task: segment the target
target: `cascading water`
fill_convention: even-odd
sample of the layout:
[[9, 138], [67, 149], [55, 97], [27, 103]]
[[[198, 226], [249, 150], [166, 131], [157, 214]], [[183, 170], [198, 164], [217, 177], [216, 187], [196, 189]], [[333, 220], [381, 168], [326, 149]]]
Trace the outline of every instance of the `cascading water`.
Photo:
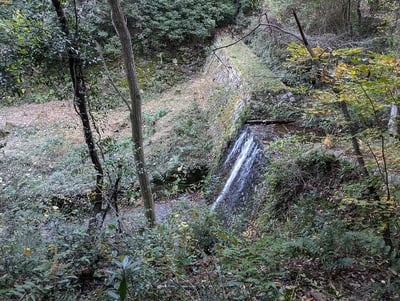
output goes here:
[[247, 127], [245, 127], [229, 151], [226, 158], [222, 164], [220, 173], [229, 175], [223, 188], [219, 195], [211, 207], [212, 212], [218, 208], [223, 206], [225, 210], [231, 212], [244, 205], [255, 184], [259, 175], [258, 166], [265, 161], [260, 144], [255, 138], [251, 130]]

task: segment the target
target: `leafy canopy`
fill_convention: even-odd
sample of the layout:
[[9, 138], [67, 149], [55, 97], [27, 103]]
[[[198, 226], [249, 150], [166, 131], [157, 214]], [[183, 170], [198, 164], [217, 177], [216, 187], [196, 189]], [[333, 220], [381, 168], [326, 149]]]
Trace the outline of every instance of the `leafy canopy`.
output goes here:
[[189, 44], [195, 42], [200, 42], [211, 37], [215, 28], [223, 23], [232, 22], [237, 12], [235, 1], [229, 0], [219, 0], [215, 1], [205, 0], [170, 1], [171, 0], [140, 0], [127, 3], [126, 10], [129, 25], [136, 35], [140, 43], [144, 48], [148, 47], [153, 49], [177, 47], [181, 44]]
[[400, 104], [400, 96], [398, 92], [400, 85], [400, 59], [396, 56], [389, 54], [381, 54], [360, 48], [343, 48], [329, 52], [319, 47], [315, 48], [316, 58], [310, 58], [306, 48], [299, 44], [293, 43], [288, 46], [289, 55], [285, 66], [292, 69], [301, 82], [296, 82], [305, 89], [309, 89], [310, 93], [315, 99], [328, 105], [341, 101], [347, 101], [358, 118], [360, 123], [367, 127], [372, 123], [376, 126], [382, 125], [376, 117], [384, 114], [392, 103]]

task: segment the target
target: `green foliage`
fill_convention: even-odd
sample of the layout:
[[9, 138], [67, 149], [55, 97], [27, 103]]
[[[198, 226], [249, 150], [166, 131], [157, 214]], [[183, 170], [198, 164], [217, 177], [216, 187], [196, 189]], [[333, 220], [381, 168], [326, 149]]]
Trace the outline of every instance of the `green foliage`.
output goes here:
[[128, 292], [127, 275], [130, 271], [134, 265], [130, 260], [128, 256], [124, 256], [122, 260], [123, 261], [115, 261], [115, 263], [120, 270], [121, 270], [120, 275], [120, 283], [118, 289], [118, 294], [112, 291], [108, 291], [108, 294], [114, 299], [123, 301], [126, 299]]
[[[347, 0], [338, 0], [328, 1], [318, 0], [308, 1], [292, 0], [288, 1], [276, 0], [269, 0], [267, 2], [271, 9], [282, 23], [289, 25], [296, 26], [292, 13], [292, 9], [296, 9], [296, 11], [306, 32], [314, 34], [324, 34], [329, 33], [342, 34], [344, 33], [350, 36], [370, 35], [378, 33], [381, 29], [386, 27], [390, 21], [396, 14], [396, 10], [399, 6], [392, 1], [370, 1]], [[385, 16], [381, 15], [383, 11], [388, 14]], [[379, 2], [379, 6], [374, 3]], [[326, 18], [321, 18], [322, 14]], [[376, 8], [380, 6], [381, 10]]]
[[[351, 283], [355, 282], [360, 299], [370, 297], [362, 294], [378, 288], [375, 300], [384, 299], [386, 290], [397, 295], [398, 244], [392, 251], [380, 237], [385, 225], [390, 224], [393, 241], [398, 243], [399, 232], [397, 203], [400, 189], [393, 184], [390, 188], [392, 199], [386, 199], [382, 177], [361, 179], [353, 162], [337, 157], [334, 151], [309, 150], [305, 139], [293, 135], [270, 143], [267, 149], [271, 160], [264, 189], [260, 193], [265, 201], [265, 208], [260, 207], [260, 218], [254, 222], [240, 235], [222, 227], [206, 206], [200, 208], [187, 197], [175, 202], [168, 217], [155, 229], [136, 229], [146, 223], [136, 216], [111, 220], [95, 240], [89, 239], [84, 226], [82, 202], [56, 193], [61, 191], [73, 194], [84, 189], [94, 175], [88, 172], [90, 163], [82, 145], [74, 147], [61, 136], [44, 137], [34, 136], [37, 143], [26, 157], [17, 152], [9, 154], [17, 163], [6, 180], [1, 197], [7, 200], [7, 207], [0, 208], [0, 299], [11, 300], [150, 300], [289, 300], [305, 298], [307, 289], [331, 292], [328, 299], [348, 298], [334, 287], [335, 281], [344, 275], [354, 273]], [[395, 75], [398, 62], [391, 57], [366, 52], [360, 49], [344, 49], [332, 52], [332, 58], [319, 51], [320, 65], [297, 45], [290, 45], [288, 52], [292, 55], [286, 64], [298, 77], [292, 83], [307, 82], [307, 86], [295, 87], [304, 91], [319, 84], [326, 89], [310, 94], [317, 103], [311, 106], [303, 105], [310, 124], [318, 124], [327, 120], [325, 113], [336, 111], [335, 102], [341, 98], [351, 103], [351, 113], [366, 127], [379, 124], [372, 115], [385, 116], [388, 102], [386, 98], [399, 85]], [[208, 135], [208, 113], [194, 105], [174, 119], [174, 134], [161, 141], [151, 163], [153, 170], [171, 168], [174, 178], [165, 195], [177, 194], [193, 166], [207, 165], [212, 142]], [[110, 184], [121, 174], [124, 189], [136, 180], [131, 172], [133, 163], [129, 138], [119, 141], [109, 137], [100, 141]], [[192, 42], [208, 37], [199, 25], [198, 33], [190, 26], [187, 33], [177, 29], [175, 22], [168, 23], [164, 16], [181, 17], [176, 11], [165, 15], [158, 13], [152, 29], [172, 30], [170, 36], [151, 35], [143, 36], [142, 43], [159, 47], [183, 42], [182, 35]], [[274, 94], [270, 99], [279, 100], [270, 116], [283, 117], [299, 117], [302, 108], [290, 109], [285, 100]], [[157, 122], [173, 113], [161, 108], [143, 117], [150, 137]], [[369, 130], [360, 135], [373, 151], [380, 150], [375, 139], [382, 132]], [[386, 145], [391, 151], [387, 168], [396, 174], [398, 143]], [[161, 4], [186, 13], [193, 19], [193, 13], [169, 3], [148, 1], [146, 10]], [[50, 172], [39, 169], [36, 161], [39, 155], [46, 158]], [[326, 124], [337, 123], [334, 129], [340, 131], [343, 120], [334, 115]], [[380, 156], [377, 163], [368, 165], [371, 170], [377, 166], [385, 167]], [[39, 198], [48, 191], [56, 195], [44, 201]], [[366, 279], [374, 279], [375, 287], [365, 288]], [[99, 101], [91, 104], [93, 108], [102, 109], [106, 106]], [[108, 32], [98, 31], [98, 36], [106, 42]], [[91, 96], [102, 95], [102, 88], [96, 87]], [[92, 64], [94, 55], [88, 50], [87, 63]], [[242, 9], [255, 2], [241, 0]], [[24, 174], [21, 181], [15, 181], [15, 174]], [[45, 93], [36, 100], [43, 101], [50, 96]], [[25, 129], [16, 129], [17, 135], [25, 135]], [[101, 22], [91, 14], [87, 20]], [[281, 216], [276, 216], [271, 208], [280, 210]], [[124, 225], [121, 232], [115, 231], [120, 223]], [[389, 257], [394, 271], [388, 270]], [[372, 75], [368, 78], [362, 77], [369, 70]], [[144, 65], [142, 77], [146, 77], [147, 71]], [[66, 209], [63, 204], [71, 205], [73, 210]], [[64, 179], [72, 177], [74, 185]], [[115, 55], [110, 44], [109, 55]], [[26, 129], [35, 134], [39, 129]], [[193, 11], [198, 13], [199, 7], [194, 5]], [[207, 9], [216, 4], [207, 2]], [[160, 55], [160, 60], [166, 60], [166, 55]], [[58, 153], [63, 154], [59, 160], [55, 158]]]
[[347, 48], [334, 50], [329, 53], [321, 48], [315, 48], [316, 60], [310, 57], [304, 46], [293, 43], [288, 46], [289, 57], [285, 64], [296, 78], [292, 83], [297, 87], [314, 88], [313, 92], [309, 94], [313, 101], [304, 108], [304, 113], [311, 124], [323, 124], [327, 132], [337, 132], [349, 126], [349, 122], [344, 120], [338, 105], [342, 101], [346, 102], [352, 119], [352, 123], [357, 125], [359, 134], [363, 130], [368, 131], [373, 128], [378, 130], [385, 126], [389, 117], [387, 113], [391, 104], [399, 102], [398, 96], [395, 92], [400, 83], [397, 75], [398, 71], [398, 59], [394, 56], [372, 52], [361, 48]]
[[[25, 297], [29, 300], [47, 299], [68, 300], [104, 300], [108, 296], [118, 300], [145, 299], [169, 300], [173, 298], [184, 299], [188, 298], [194, 289], [203, 295], [208, 287], [218, 279], [207, 279], [207, 272], [198, 261], [207, 253], [214, 252], [217, 245], [230, 244], [229, 236], [208, 213], [208, 208], [201, 208], [192, 204], [186, 199], [176, 202], [175, 208], [171, 209], [171, 218], [156, 229], [128, 231], [118, 235], [111, 223], [94, 243], [87, 235], [85, 226], [78, 226], [83, 222], [78, 220], [69, 220], [54, 206], [43, 205], [39, 207], [32, 206], [23, 208], [16, 207], [1, 215], [0, 236], [2, 242], [0, 249], [3, 255], [0, 260], [0, 298], [8, 301]], [[106, 288], [87, 293], [94, 280], [93, 274], [96, 269], [96, 279], [106, 284]], [[190, 277], [204, 277], [210, 284], [205, 282], [193, 283]], [[101, 268], [97, 268], [96, 263], [101, 260]], [[82, 297], [81, 292], [89, 294]]]
[[155, 112], [151, 114], [147, 113], [143, 113], [144, 125], [143, 130], [145, 134], [146, 135], [150, 137], [154, 134], [155, 129], [154, 127], [158, 119], [162, 118], [163, 117], [168, 114], [168, 110], [161, 108]]
[[[162, 194], [167, 195], [173, 195], [181, 191], [189, 191], [198, 189], [201, 184], [206, 172], [209, 161], [209, 152], [212, 146], [212, 142], [209, 135], [209, 126], [207, 122], [208, 112], [202, 109], [193, 101], [187, 109], [181, 112], [178, 116], [174, 117], [172, 130], [174, 135], [164, 140], [162, 139], [151, 145], [153, 150], [148, 158], [151, 173], [153, 174], [154, 182], [162, 188]], [[167, 113], [162, 110], [155, 113], [155, 117]]]
[[[36, 139], [36, 145], [31, 147], [27, 157], [17, 152], [10, 155], [9, 160], [15, 161], [13, 174], [6, 178], [7, 185], [1, 192], [3, 198], [10, 198], [18, 202], [30, 197], [41, 199], [61, 194], [70, 196], [79, 195], [84, 191], [90, 189], [90, 184], [93, 175], [86, 151], [83, 145], [72, 145], [63, 138], [56, 136], [47, 138], [40, 135], [33, 135], [32, 139]], [[31, 137], [26, 129], [21, 129], [21, 137]], [[14, 149], [24, 148], [25, 144], [21, 143]], [[9, 162], [1, 161], [0, 165], [5, 167]], [[47, 159], [50, 164], [45, 164]], [[19, 180], [14, 180], [19, 177]]]
[[238, 0], [240, 10], [246, 15], [256, 10], [260, 7], [262, 1], [260, 0], [240, 0], [239, 2]]
[[236, 245], [225, 248], [221, 251], [221, 264], [223, 268], [233, 276], [230, 282], [232, 286], [232, 290], [236, 291], [239, 300], [245, 300], [249, 298], [259, 298], [267, 300], [278, 300], [280, 293], [279, 289], [280, 283], [274, 280], [274, 274], [282, 259], [286, 245], [277, 243], [272, 236], [267, 235], [262, 238], [251, 241], [243, 240]]
[[[326, 120], [330, 128], [326, 128], [328, 132], [340, 132], [351, 127], [355, 128], [357, 136], [370, 146], [383, 138], [385, 142], [385, 132], [389, 117], [390, 105], [399, 103], [399, 96], [396, 91], [400, 86], [398, 75], [399, 69], [399, 61], [397, 57], [392, 55], [375, 53], [362, 48], [346, 48], [334, 50], [329, 53], [320, 48], [314, 49], [319, 59], [310, 58], [304, 47], [298, 44], [291, 44], [288, 48], [290, 56], [286, 63], [288, 68], [296, 64], [295, 73], [302, 76], [297, 85], [312, 85], [315, 89], [311, 95], [312, 99], [312, 105], [308, 105], [304, 112], [320, 122]], [[344, 102], [347, 104], [351, 120], [344, 120], [339, 104]], [[370, 147], [370, 151], [374, 151], [374, 147]]]
[[[5, 8], [7, 13], [0, 16], [0, 44], [2, 49], [1, 56], [3, 58], [0, 63], [0, 79], [1, 85], [0, 96], [3, 97], [14, 94], [23, 95], [29, 88], [29, 84], [26, 83], [27, 78], [38, 76], [43, 65], [52, 66], [56, 65], [60, 48], [60, 43], [64, 43], [58, 30], [52, 26], [47, 22], [50, 18], [50, 13], [44, 3], [39, 1], [18, 1], [16, 5], [8, 6]], [[47, 77], [44, 73], [43, 76], [46, 81]]]
[[[255, 238], [259, 245], [253, 241], [251, 247], [243, 246], [236, 251], [241, 254], [241, 263], [249, 262], [248, 267], [238, 264], [238, 271], [233, 273], [237, 275], [251, 267], [258, 266], [257, 271], [263, 270], [265, 274], [256, 276], [255, 279], [270, 277], [281, 295], [301, 296], [301, 289], [313, 281], [325, 294], [339, 294], [329, 289], [330, 281], [335, 281], [336, 275], [350, 274], [359, 269], [369, 270], [374, 274], [373, 260], [385, 265], [389, 259], [381, 256], [389, 251], [385, 246], [381, 234], [384, 225], [382, 216], [383, 212], [390, 215], [387, 204], [383, 204], [381, 200], [373, 202], [374, 196], [382, 183], [379, 179], [375, 182], [371, 178], [363, 180], [355, 164], [347, 160], [337, 158], [333, 153], [319, 148], [310, 151], [298, 141], [287, 139], [277, 139], [269, 148], [270, 162], [267, 170], [265, 186], [266, 192], [266, 204], [258, 221], [259, 238]], [[385, 294], [385, 288], [378, 285], [373, 293], [368, 287], [363, 287], [363, 294], [372, 294], [377, 297]], [[245, 248], [253, 248], [247, 254]], [[349, 204], [344, 200], [349, 197]], [[322, 279], [316, 284], [315, 279]], [[280, 275], [277, 279], [276, 274]]]
[[137, 191], [132, 191], [132, 186], [137, 180], [137, 175], [135, 172], [135, 161], [132, 147], [132, 143], [130, 138], [117, 139], [112, 137], [107, 137], [100, 141], [99, 146], [102, 151], [103, 161], [103, 165], [107, 174], [106, 184], [109, 185], [109, 189], [114, 189], [113, 186], [118, 179], [120, 188], [126, 190], [128, 197], [132, 196]]
[[[321, 199], [329, 199], [334, 191], [329, 191], [338, 187], [344, 181], [350, 181], [358, 179], [356, 168], [352, 163], [340, 160], [333, 155], [318, 149], [307, 151], [305, 147], [302, 147], [294, 141], [281, 139], [271, 145], [269, 151], [271, 154], [282, 153], [281, 158], [274, 160], [269, 164], [266, 175], [268, 193], [275, 205], [275, 209], [279, 215], [283, 215], [290, 214], [290, 209], [292, 205], [298, 204], [303, 200], [311, 199], [310, 204], [313, 207], [312, 200], [319, 200], [322, 204]], [[313, 210], [317, 210], [318, 206], [316, 203]]]
[[81, 286], [80, 277], [80, 271], [93, 261], [91, 245], [87, 243], [87, 234], [77, 220], [72, 221], [67, 219], [56, 206], [42, 205], [27, 201], [22, 208], [17, 204], [7, 212], [2, 213], [2, 222], [0, 226], [0, 238], [2, 242], [0, 250], [4, 255], [0, 260], [1, 273], [0, 282], [0, 298], [4, 300], [18, 300], [22, 298], [29, 300], [55, 299], [62, 300], [78, 300], [77, 293]]
[[[41, 1], [29, 1], [21, 0], [6, 8], [7, 14], [0, 15], [0, 44], [2, 48], [2, 55], [3, 59], [0, 63], [0, 78], [1, 84], [0, 96], [11, 98], [16, 95], [25, 97], [30, 100], [36, 89], [45, 94], [43, 98], [58, 97], [65, 97], [65, 79], [67, 68], [63, 68], [65, 61], [65, 47], [67, 43], [75, 43], [76, 50], [82, 52], [81, 56], [87, 66], [95, 64], [97, 60], [97, 55], [91, 42], [92, 37], [88, 32], [88, 21], [91, 15], [85, 11], [86, 17], [81, 24], [72, 24], [71, 28], [76, 25], [75, 41], [67, 41], [61, 30], [53, 7]], [[67, 6], [67, 15], [69, 9], [74, 9]], [[82, 10], [88, 10], [87, 5]], [[76, 20], [81, 19], [77, 16]]]
[[359, 260], [361, 254], [366, 258], [371, 255], [378, 254], [381, 250], [379, 246], [382, 241], [375, 235], [367, 231], [349, 231], [343, 223], [339, 221], [332, 221], [321, 225], [320, 229], [316, 230], [312, 235], [305, 237], [299, 237], [288, 244], [289, 252], [294, 256], [308, 256], [319, 261], [327, 272], [334, 272], [338, 270], [345, 270], [349, 268]]
[[142, 0], [133, 4], [128, 4], [125, 9], [129, 23], [143, 48], [141, 49], [158, 49], [168, 47], [179, 48], [179, 45], [192, 43], [205, 40], [210, 38], [214, 29], [220, 24], [224, 22], [231, 22], [236, 14], [236, 10], [234, 1], [221, 0], [215, 1], [203, 0], [172, 3], [166, 0], [160, 1], [146, 0]]
[[213, 259], [207, 255], [214, 251], [223, 244], [231, 244], [231, 237], [225, 230], [220, 227], [215, 219], [209, 215], [207, 207], [201, 207], [192, 203], [184, 197], [176, 202], [171, 210], [170, 217], [166, 220], [156, 229], [147, 229], [136, 233], [128, 232], [119, 237], [111, 233], [109, 234], [114, 237], [111, 242], [107, 233], [103, 248], [111, 251], [109, 255], [114, 264], [108, 267], [106, 282], [108, 286], [108, 294], [118, 300], [125, 295], [127, 299], [150, 300], [167, 300], [176, 299], [180, 300], [189, 299], [195, 294], [200, 298], [210, 290], [215, 294], [214, 300], [222, 300], [221, 291], [217, 289], [214, 281], [219, 281], [217, 275], [208, 279], [208, 270], [214, 270]]
[[[80, 54], [85, 67], [97, 66], [99, 62], [99, 55], [92, 41], [100, 43], [103, 47], [107, 59], [113, 60], [119, 57], [119, 47], [108, 11], [108, 3], [88, 1], [83, 3], [65, 2], [64, 6], [71, 35], [68, 41], [62, 32], [53, 7], [40, 1], [29, 1], [21, 0], [12, 5], [2, 4], [4, 11], [0, 16], [0, 40], [2, 60], [0, 64], [0, 79], [1, 85], [0, 96], [10, 102], [15, 101], [14, 96], [24, 96], [29, 101], [41, 101], [53, 97], [65, 97], [65, 68], [59, 68], [65, 64], [66, 52], [65, 46], [71, 42]], [[187, 71], [193, 69], [193, 62], [187, 62], [187, 58], [202, 54], [201, 48], [193, 45], [211, 40], [216, 27], [233, 22], [239, 6], [249, 11], [257, 4], [252, 1], [243, 1], [225, 0], [213, 1], [205, 0], [171, 4], [170, 1], [143, 0], [136, 3], [125, 3], [125, 12], [129, 25], [135, 39], [134, 47], [142, 53], [148, 54], [150, 50], [154, 55], [172, 51], [174, 57], [182, 57]], [[172, 76], [165, 74], [161, 76], [170, 80], [175, 77], [178, 70], [174, 70]], [[38, 89], [44, 96], [36, 100], [34, 93]], [[146, 88], [146, 84], [155, 82], [149, 79], [141, 86]], [[141, 80], [141, 68], [137, 68]], [[161, 74], [167, 70], [160, 69]], [[97, 88], [92, 84], [92, 88]]]

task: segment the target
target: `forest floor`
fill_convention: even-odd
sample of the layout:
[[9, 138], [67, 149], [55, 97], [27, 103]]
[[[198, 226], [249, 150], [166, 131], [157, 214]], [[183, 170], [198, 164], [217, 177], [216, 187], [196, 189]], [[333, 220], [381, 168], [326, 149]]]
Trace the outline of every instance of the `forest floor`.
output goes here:
[[[62, 189], [49, 189], [44, 187], [52, 186], [54, 176], [60, 174], [66, 168], [63, 163], [68, 155], [74, 148], [79, 147], [84, 152], [84, 139], [80, 120], [74, 108], [72, 100], [52, 101], [41, 103], [29, 103], [16, 106], [4, 106], [0, 108], [0, 212], [4, 202], [11, 199], [13, 194], [29, 195], [29, 191], [36, 191], [43, 197], [49, 197], [53, 194], [63, 194]], [[162, 140], [168, 139], [172, 135], [176, 118], [194, 102], [201, 108], [207, 108], [207, 99], [215, 85], [212, 80], [200, 72], [183, 82], [162, 93], [147, 98], [145, 94], [142, 108], [144, 119], [155, 114], [161, 110], [166, 113], [149, 124], [144, 121], [145, 153], [153, 152], [151, 147], [162, 144]], [[113, 109], [93, 113], [96, 121], [97, 130], [97, 139], [105, 139], [110, 138], [119, 140], [124, 139], [130, 139], [130, 131], [129, 112], [125, 106], [120, 106]], [[58, 183], [63, 181], [62, 187], [74, 186], [74, 180], [68, 174], [62, 173], [62, 179], [57, 178]], [[155, 205], [159, 218], [165, 217], [168, 207], [165, 202], [160, 202]], [[86, 157], [83, 161], [88, 171], [91, 167], [88, 158]], [[42, 183], [31, 184], [35, 178]], [[153, 127], [151, 131], [146, 131], [148, 126]], [[93, 183], [88, 183], [87, 188]]]
[[[80, 143], [84, 141], [78, 115], [74, 109], [72, 100], [67, 100], [63, 101], [51, 101], [43, 103], [30, 103], [17, 106], [3, 106], [0, 110], [0, 129], [5, 137], [0, 137], [7, 146], [3, 146], [3, 154], [11, 153], [17, 148], [21, 142], [13, 133], [13, 129], [27, 129], [34, 128], [40, 130], [44, 135], [51, 134], [61, 134], [70, 141]], [[207, 107], [206, 99], [211, 92], [210, 91], [212, 80], [201, 74], [192, 77], [187, 81], [179, 84], [159, 95], [150, 99], [146, 99], [143, 103], [143, 110], [144, 114], [151, 114], [162, 108], [171, 113], [158, 121], [158, 127], [166, 132], [172, 128], [169, 125], [176, 114], [188, 107], [193, 100], [202, 107]], [[105, 136], [112, 135], [130, 136], [129, 121], [129, 112], [125, 106], [114, 109], [111, 109], [104, 113], [104, 120], [99, 120], [101, 130]], [[153, 140], [158, 137], [152, 137]]]

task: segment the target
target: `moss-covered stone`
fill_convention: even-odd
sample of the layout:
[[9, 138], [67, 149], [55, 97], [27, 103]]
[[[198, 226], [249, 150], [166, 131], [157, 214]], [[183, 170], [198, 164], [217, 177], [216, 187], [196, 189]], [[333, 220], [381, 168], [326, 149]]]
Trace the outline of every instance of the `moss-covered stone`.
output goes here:
[[210, 183], [216, 180], [213, 175], [216, 174], [219, 164], [231, 140], [235, 138], [239, 130], [250, 116], [255, 101], [258, 101], [257, 95], [263, 94], [266, 90], [274, 94], [278, 94], [286, 88], [261, 61], [244, 43], [240, 41], [236, 43], [229, 35], [223, 35], [216, 40], [215, 47], [216, 51], [209, 58], [205, 71], [219, 85], [210, 99], [214, 105], [211, 120], [211, 133], [214, 141], [212, 153], [214, 160], [211, 167], [208, 186], [213, 188], [215, 183]]
[[251, 93], [266, 90], [278, 92], [286, 88], [285, 86], [274, 74], [252, 51], [249, 47], [242, 42], [232, 44], [236, 41], [229, 36], [226, 35], [217, 40], [217, 47], [221, 47], [225, 45], [234, 45], [218, 50], [225, 52], [225, 54], [229, 59], [229, 66], [236, 70], [240, 75], [243, 82], [248, 83]]

